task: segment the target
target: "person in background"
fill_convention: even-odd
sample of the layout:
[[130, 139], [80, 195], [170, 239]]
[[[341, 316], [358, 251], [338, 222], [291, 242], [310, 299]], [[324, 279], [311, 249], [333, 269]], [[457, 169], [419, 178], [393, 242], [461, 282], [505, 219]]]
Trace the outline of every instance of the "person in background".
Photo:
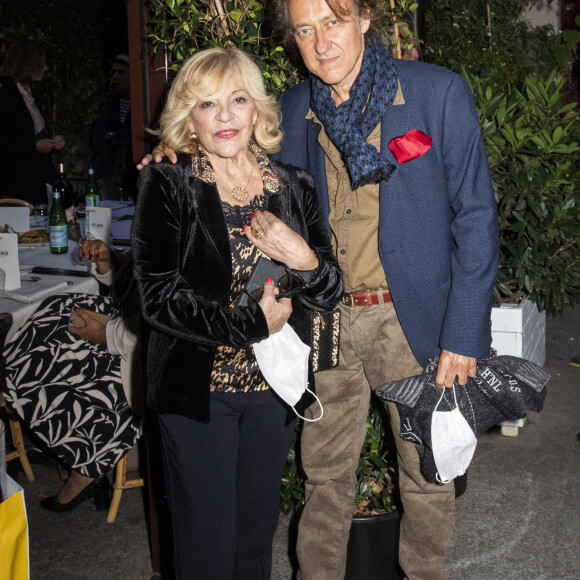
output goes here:
[[[100, 239], [83, 242], [79, 250], [79, 260], [90, 259], [92, 271], [99, 282], [110, 289], [110, 296], [79, 294], [56, 295], [45, 299], [27, 321], [7, 343], [4, 349], [6, 365], [6, 398], [42, 444], [71, 470], [69, 478], [56, 495], [41, 500], [42, 508], [57, 512], [70, 512], [83, 501], [94, 498], [97, 509], [107, 509], [110, 499], [110, 486], [106, 475], [133, 446], [141, 435], [141, 421], [138, 415], [143, 413], [140, 384], [140, 315], [130, 253], [112, 252]], [[93, 318], [83, 309], [111, 316], [107, 322]], [[73, 325], [71, 316], [73, 309], [84, 323], [82, 327]]]
[[24, 199], [34, 204], [47, 204], [46, 184], [54, 181], [54, 169], [52, 165], [51, 152], [64, 148], [65, 140], [62, 135], [53, 136], [52, 132], [35, 102], [32, 92], [33, 83], [42, 81], [47, 68], [45, 62], [45, 50], [37, 41], [24, 40], [13, 43], [5, 53], [0, 69], [0, 196]]
[[[277, 526], [281, 477], [294, 430], [294, 413], [274, 392], [261, 373], [252, 345], [280, 332], [293, 313], [293, 322], [308, 324], [308, 310], [333, 310], [343, 291], [342, 280], [309, 173], [270, 160], [268, 154], [277, 152], [282, 137], [275, 100], [266, 94], [260, 69], [239, 49], [214, 48], [198, 52], [184, 63], [171, 87], [160, 122], [160, 137], [178, 153], [177, 165], [165, 161], [142, 170], [132, 231], [132, 246], [142, 311], [150, 334], [147, 352], [147, 403], [158, 415], [161, 430], [165, 482], [173, 528], [175, 570], [177, 579], [214, 579], [267, 580], [271, 574], [272, 540]], [[243, 305], [236, 304], [257, 262], [269, 258], [283, 264], [296, 284], [294, 297], [276, 300], [274, 280], [265, 279], [262, 293]]]
[[119, 199], [129, 196], [134, 196], [137, 176], [132, 158], [131, 113], [130, 88], [129, 59], [127, 54], [119, 54], [112, 59], [110, 88], [112, 94], [105, 100], [95, 121], [91, 139], [92, 151], [92, 166], [99, 180], [99, 188], [101, 199]]

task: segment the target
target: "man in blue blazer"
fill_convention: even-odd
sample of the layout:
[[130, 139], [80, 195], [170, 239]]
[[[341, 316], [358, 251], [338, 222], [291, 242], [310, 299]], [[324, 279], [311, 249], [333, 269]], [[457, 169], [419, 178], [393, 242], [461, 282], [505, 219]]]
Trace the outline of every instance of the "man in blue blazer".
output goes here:
[[[370, 392], [385, 382], [420, 373], [428, 360], [440, 356], [436, 382], [439, 387], [465, 384], [468, 376], [475, 376], [477, 358], [490, 356], [490, 309], [498, 262], [497, 212], [488, 164], [472, 95], [464, 79], [448, 70], [422, 63], [393, 60], [376, 39], [380, 37], [376, 0], [272, 0], [274, 25], [290, 49], [297, 48], [312, 77], [280, 96], [284, 137], [281, 160], [309, 170], [314, 176], [322, 208], [326, 212], [337, 257], [345, 275], [339, 367], [316, 375], [316, 388], [326, 412], [322, 421], [305, 424], [302, 439], [303, 465], [307, 476], [306, 503], [300, 522], [298, 542], [299, 578], [336, 580], [344, 577], [348, 536], [353, 506], [355, 473], [364, 436]], [[400, 490], [404, 511], [401, 527], [400, 564], [409, 580], [445, 578], [444, 563], [454, 528], [454, 486], [429, 483], [422, 476], [415, 446], [399, 438], [400, 422], [395, 404], [387, 405], [398, 448]]]

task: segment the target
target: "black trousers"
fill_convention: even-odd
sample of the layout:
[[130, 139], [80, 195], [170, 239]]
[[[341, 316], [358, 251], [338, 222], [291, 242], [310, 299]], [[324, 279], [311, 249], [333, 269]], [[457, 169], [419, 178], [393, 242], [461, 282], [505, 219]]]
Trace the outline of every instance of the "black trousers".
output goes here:
[[294, 428], [294, 421], [287, 422], [288, 409], [270, 390], [252, 393], [231, 393], [215, 392], [211, 394], [211, 421], [206, 425], [178, 415], [167, 414], [159, 415], [164, 461], [164, 474], [174, 537], [175, 576], [177, 580], [254, 580], [269, 579], [271, 574], [272, 540], [278, 521], [278, 507], [281, 479]]

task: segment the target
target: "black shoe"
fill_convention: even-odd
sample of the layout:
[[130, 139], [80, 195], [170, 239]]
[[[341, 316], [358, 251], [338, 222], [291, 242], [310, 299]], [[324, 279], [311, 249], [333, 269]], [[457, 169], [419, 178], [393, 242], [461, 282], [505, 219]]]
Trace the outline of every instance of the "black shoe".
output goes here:
[[69, 512], [75, 509], [82, 502], [93, 497], [97, 511], [108, 509], [111, 499], [111, 486], [106, 476], [102, 476], [94, 480], [88, 485], [72, 499], [66, 503], [60, 503], [57, 499], [57, 495], [48, 497], [40, 501], [41, 507], [56, 512]]

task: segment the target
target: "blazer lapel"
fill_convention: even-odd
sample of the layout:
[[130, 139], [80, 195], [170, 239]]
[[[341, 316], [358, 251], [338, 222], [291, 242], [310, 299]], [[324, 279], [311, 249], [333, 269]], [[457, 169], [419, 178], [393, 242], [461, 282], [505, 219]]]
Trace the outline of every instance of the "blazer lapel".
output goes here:
[[[381, 203], [389, 203], [384, 197], [392, 194], [396, 186], [399, 163], [388, 147], [390, 140], [397, 136], [404, 135], [409, 129], [409, 112], [410, 108], [404, 101], [404, 87], [399, 75], [399, 81], [401, 88], [400, 95], [396, 98], [394, 103], [390, 105], [381, 121], [381, 155], [385, 158], [397, 168], [389, 180], [380, 184], [380, 191]], [[385, 204], [382, 208], [389, 207]], [[395, 103], [402, 101], [399, 105]]]

